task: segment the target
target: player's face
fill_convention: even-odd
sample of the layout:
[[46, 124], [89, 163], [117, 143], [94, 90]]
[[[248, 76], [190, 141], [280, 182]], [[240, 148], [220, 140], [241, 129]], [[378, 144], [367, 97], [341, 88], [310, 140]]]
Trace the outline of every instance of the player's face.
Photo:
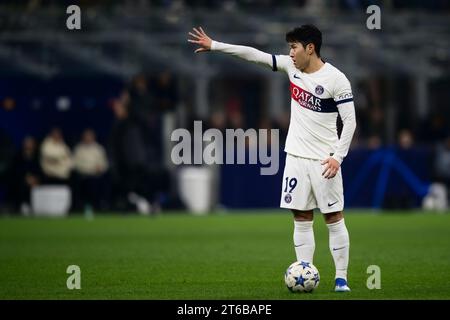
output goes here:
[[305, 49], [301, 43], [297, 42], [291, 42], [289, 43], [290, 47], [290, 56], [296, 68], [300, 70], [304, 70], [309, 64], [310, 58], [310, 56]]

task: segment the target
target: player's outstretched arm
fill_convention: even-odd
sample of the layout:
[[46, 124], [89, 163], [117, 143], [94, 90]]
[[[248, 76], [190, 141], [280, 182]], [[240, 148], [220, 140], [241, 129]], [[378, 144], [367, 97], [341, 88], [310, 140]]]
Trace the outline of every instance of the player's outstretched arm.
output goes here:
[[188, 32], [192, 39], [188, 39], [188, 42], [194, 43], [200, 46], [200, 48], [196, 49], [195, 52], [196, 53], [206, 52], [211, 50], [212, 39], [208, 36], [206, 34], [202, 28], [203, 27], [199, 27], [199, 29], [193, 28], [193, 32]]
[[213, 40], [205, 33], [201, 26], [197, 28], [193, 28], [193, 32], [189, 32], [190, 37], [187, 42], [195, 43], [201, 47], [195, 50], [195, 53], [198, 53], [210, 51], [218, 51], [236, 56], [240, 58], [248, 61], [257, 63], [268, 66], [276, 71], [275, 56], [247, 46], [227, 44]]

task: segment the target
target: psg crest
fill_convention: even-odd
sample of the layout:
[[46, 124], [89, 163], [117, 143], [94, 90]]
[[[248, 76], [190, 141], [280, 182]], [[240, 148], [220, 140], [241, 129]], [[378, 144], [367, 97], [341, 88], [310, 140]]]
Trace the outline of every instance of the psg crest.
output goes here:
[[286, 203], [290, 203], [292, 201], [292, 197], [291, 194], [286, 194], [284, 199]]
[[322, 86], [318, 85], [315, 89], [315, 93], [319, 95], [320, 95], [324, 92], [324, 88]]

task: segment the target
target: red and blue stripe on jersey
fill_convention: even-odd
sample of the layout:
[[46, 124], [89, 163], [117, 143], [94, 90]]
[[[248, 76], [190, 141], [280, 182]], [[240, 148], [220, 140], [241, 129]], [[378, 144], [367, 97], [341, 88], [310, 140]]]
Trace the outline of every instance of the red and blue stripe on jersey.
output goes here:
[[320, 98], [305, 90], [291, 82], [290, 83], [290, 87], [291, 95], [292, 99], [296, 101], [301, 107], [317, 112], [328, 113], [338, 112], [337, 106], [340, 102], [336, 103], [333, 98]]

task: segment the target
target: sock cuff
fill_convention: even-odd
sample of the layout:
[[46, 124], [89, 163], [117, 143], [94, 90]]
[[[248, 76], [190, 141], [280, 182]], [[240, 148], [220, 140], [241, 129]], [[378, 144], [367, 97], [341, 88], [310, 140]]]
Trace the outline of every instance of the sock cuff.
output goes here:
[[344, 218], [334, 223], [328, 224], [327, 225], [330, 231], [338, 231], [342, 228], [345, 228], [345, 222]]
[[315, 221], [300, 221], [294, 220], [294, 224], [296, 229], [304, 231], [311, 230], [313, 227], [313, 222]]

